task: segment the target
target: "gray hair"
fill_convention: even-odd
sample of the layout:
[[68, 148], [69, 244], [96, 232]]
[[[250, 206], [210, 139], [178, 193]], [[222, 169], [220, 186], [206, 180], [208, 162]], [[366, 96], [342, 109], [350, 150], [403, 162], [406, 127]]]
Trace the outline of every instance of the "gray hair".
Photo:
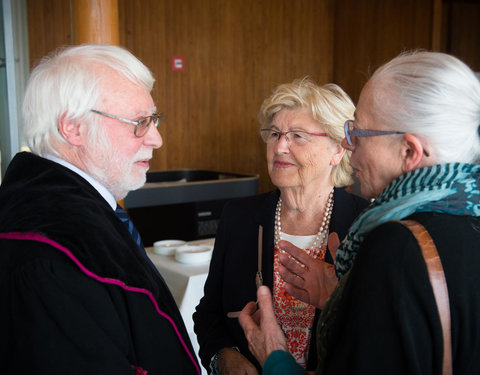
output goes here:
[[[325, 131], [334, 142], [340, 143], [344, 137], [344, 124], [346, 120], [353, 118], [355, 107], [351, 99], [338, 85], [331, 83], [320, 86], [316, 84], [307, 77], [295, 80], [291, 83], [280, 84], [273, 92], [271, 96], [264, 101], [259, 111], [258, 118], [261, 127], [269, 127], [276, 113], [284, 109], [305, 109], [309, 110], [316, 121], [324, 126]], [[333, 167], [331, 174], [331, 179], [334, 186], [338, 187], [351, 185], [353, 184], [352, 173], [352, 169], [349, 163], [351, 152], [347, 150], [343, 156], [339, 164]]]
[[51, 154], [58, 155], [52, 143], [53, 137], [61, 142], [65, 142], [58, 131], [58, 121], [63, 116], [68, 119], [84, 121], [89, 125], [89, 131], [96, 132], [96, 120], [90, 110], [95, 108], [102, 98], [102, 77], [97, 68], [101, 66], [112, 69], [145, 90], [151, 91], [155, 80], [150, 70], [126, 49], [117, 46], [105, 45], [86, 44], [59, 49], [43, 58], [33, 70], [28, 83], [23, 104], [23, 114], [25, 125], [25, 137], [28, 145], [33, 152], [40, 155]]
[[376, 119], [391, 129], [417, 135], [427, 140], [437, 163], [457, 162], [476, 163], [480, 162], [480, 138], [479, 134], [480, 118], [480, 82], [470, 68], [460, 60], [448, 54], [423, 51], [412, 51], [400, 55], [378, 69], [373, 75], [369, 82], [372, 86], [374, 111]]

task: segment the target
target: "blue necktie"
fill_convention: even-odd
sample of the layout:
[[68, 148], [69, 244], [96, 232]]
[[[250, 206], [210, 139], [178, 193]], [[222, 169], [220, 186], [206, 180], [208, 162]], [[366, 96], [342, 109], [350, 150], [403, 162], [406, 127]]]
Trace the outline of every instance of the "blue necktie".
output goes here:
[[134, 240], [142, 251], [143, 252], [145, 252], [144, 246], [141, 239], [140, 235], [138, 231], [135, 227], [133, 223], [130, 219], [128, 215], [125, 210], [123, 210], [121, 206], [117, 205], [117, 207], [115, 211], [115, 213], [120, 219], [127, 227]]
[[160, 274], [156, 267], [150, 259], [147, 254], [142, 241], [140, 235], [138, 231], [129, 217], [125, 210], [122, 209], [118, 204], [115, 213], [120, 220], [124, 223], [131, 234], [134, 240], [137, 244], [143, 257], [144, 257], [164, 283], [163, 278]]
[[[152, 267], [154, 271], [161, 281], [161, 283], [166, 290], [170, 292], [170, 291], [165, 281], [156, 267], [152, 261], [147, 254], [142, 241], [140, 235], [138, 231], [129, 217], [127, 213], [122, 207], [117, 204], [115, 211], [115, 213], [120, 220], [124, 223], [131, 234], [133, 239], [137, 244], [140, 250], [140, 252], [147, 262]], [[172, 296], [170, 296], [171, 300], [174, 301]]]

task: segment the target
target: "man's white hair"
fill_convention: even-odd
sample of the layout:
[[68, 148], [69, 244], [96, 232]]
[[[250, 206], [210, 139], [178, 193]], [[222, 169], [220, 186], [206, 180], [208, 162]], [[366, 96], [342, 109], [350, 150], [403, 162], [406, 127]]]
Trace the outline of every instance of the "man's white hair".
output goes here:
[[93, 44], [86, 44], [59, 49], [42, 59], [32, 72], [27, 87], [23, 107], [25, 137], [28, 145], [33, 152], [39, 155], [51, 154], [58, 155], [52, 144], [52, 138], [64, 142], [58, 131], [58, 120], [63, 116], [67, 119], [84, 121], [90, 125], [89, 131], [96, 132], [96, 116], [89, 111], [95, 108], [102, 98], [102, 79], [100, 66], [112, 69], [140, 87], [150, 92], [155, 80], [149, 69], [132, 54], [125, 49], [117, 46]]

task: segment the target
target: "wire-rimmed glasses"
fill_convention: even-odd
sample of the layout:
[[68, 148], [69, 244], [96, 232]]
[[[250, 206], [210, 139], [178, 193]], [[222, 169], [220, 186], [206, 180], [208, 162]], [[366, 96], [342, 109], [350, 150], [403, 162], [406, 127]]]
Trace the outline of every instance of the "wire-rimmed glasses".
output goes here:
[[157, 114], [155, 113], [149, 116], [142, 117], [136, 121], [134, 121], [123, 118], [110, 114], [100, 111], [92, 109], [91, 112], [107, 117], [118, 120], [122, 122], [130, 124], [135, 126], [134, 135], [137, 137], [143, 137], [146, 133], [150, 124], [153, 122], [154, 126], [157, 128], [161, 121], [163, 117], [163, 113]]
[[311, 142], [319, 136], [323, 137], [328, 136], [327, 133], [315, 133], [309, 132], [302, 130], [293, 130], [285, 132], [282, 132], [277, 129], [273, 127], [271, 128], [264, 128], [260, 129], [261, 136], [265, 143], [273, 143], [279, 141], [282, 136], [285, 136], [285, 138], [289, 144], [304, 145]]

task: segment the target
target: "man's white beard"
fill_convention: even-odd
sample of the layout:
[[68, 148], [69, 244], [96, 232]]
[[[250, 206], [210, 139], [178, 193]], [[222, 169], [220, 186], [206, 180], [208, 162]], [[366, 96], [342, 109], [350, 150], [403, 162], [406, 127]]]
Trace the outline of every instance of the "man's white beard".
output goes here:
[[102, 127], [99, 127], [96, 132], [89, 137], [89, 144], [85, 153], [85, 165], [88, 173], [108, 189], [109, 189], [114, 196], [116, 200], [121, 200], [127, 195], [129, 191], [136, 190], [145, 184], [146, 180], [146, 171], [141, 171], [134, 167], [134, 162], [152, 158], [152, 149], [141, 148], [131, 159], [126, 156], [122, 155], [121, 151], [112, 146], [110, 139], [107, 137]]

